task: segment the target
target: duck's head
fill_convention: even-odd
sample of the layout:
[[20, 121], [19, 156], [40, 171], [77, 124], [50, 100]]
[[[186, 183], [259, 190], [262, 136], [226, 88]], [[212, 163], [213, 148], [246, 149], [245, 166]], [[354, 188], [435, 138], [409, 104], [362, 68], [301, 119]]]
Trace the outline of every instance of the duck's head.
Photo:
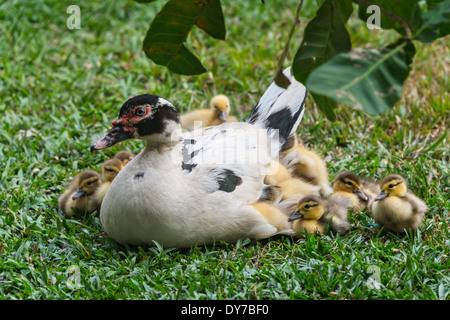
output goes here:
[[102, 175], [104, 180], [110, 182], [116, 177], [119, 172], [123, 167], [122, 161], [118, 159], [114, 158], [115, 159], [110, 159], [104, 162], [102, 166]]
[[123, 167], [124, 166], [135, 157], [134, 156], [130, 151], [123, 150], [125, 151], [120, 151], [116, 153], [114, 157], [115, 159], [119, 159], [122, 163]]
[[224, 95], [217, 95], [212, 98], [210, 103], [211, 107], [212, 110], [217, 117], [218, 118], [222, 121], [227, 121], [229, 113], [230, 113], [230, 103], [228, 97]]
[[405, 180], [402, 176], [395, 174], [391, 174], [386, 177], [381, 181], [380, 186], [381, 191], [379, 195], [375, 197], [374, 201], [378, 201], [388, 197], [402, 197], [406, 195], [407, 189], [407, 185]]
[[79, 199], [79, 198], [93, 194], [97, 188], [101, 185], [102, 181], [100, 174], [98, 172], [90, 170], [86, 170], [78, 176], [77, 187], [76, 193], [72, 197], [73, 200]]
[[361, 182], [358, 176], [351, 172], [344, 171], [344, 172], [339, 173], [336, 177], [334, 181], [333, 186], [334, 191], [338, 191], [351, 193], [355, 194], [364, 201], [368, 201], [368, 197], [365, 194], [361, 189], [362, 187]]
[[295, 212], [289, 217], [289, 221], [293, 221], [298, 219], [313, 220], [318, 220], [322, 216], [324, 212], [324, 208], [320, 199], [316, 196], [306, 196], [301, 199], [298, 203], [296, 207]]
[[179, 140], [181, 129], [179, 115], [171, 103], [159, 96], [147, 94], [143, 94], [131, 98], [122, 105], [118, 119], [111, 122], [113, 126], [106, 135], [91, 146], [91, 151], [100, 150], [110, 147], [119, 142], [129, 139], [140, 139], [155, 143], [162, 143], [170, 141]]

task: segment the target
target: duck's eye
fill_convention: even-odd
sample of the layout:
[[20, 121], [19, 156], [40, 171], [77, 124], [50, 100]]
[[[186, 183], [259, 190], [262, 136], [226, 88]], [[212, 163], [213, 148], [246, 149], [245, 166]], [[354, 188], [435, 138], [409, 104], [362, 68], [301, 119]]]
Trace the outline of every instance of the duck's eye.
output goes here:
[[143, 116], [146, 112], [144, 108], [138, 108], [137, 110], [136, 108], [135, 115], [141, 117], [139, 116]]
[[349, 186], [352, 186], [352, 183], [347, 181], [348, 182], [344, 182]]
[[216, 109], [218, 109], [218, 106], [216, 105], [213, 107]]
[[109, 168], [107, 168], [106, 171], [110, 172], [114, 172], [114, 170]]
[[394, 186], [395, 185], [391, 184], [387, 187], [389, 188], [393, 188]]
[[92, 185], [93, 181], [90, 181], [88, 182], [87, 183], [88, 186]]
[[305, 206], [305, 207], [303, 208], [308, 209], [312, 206], [308, 204], [306, 205]]

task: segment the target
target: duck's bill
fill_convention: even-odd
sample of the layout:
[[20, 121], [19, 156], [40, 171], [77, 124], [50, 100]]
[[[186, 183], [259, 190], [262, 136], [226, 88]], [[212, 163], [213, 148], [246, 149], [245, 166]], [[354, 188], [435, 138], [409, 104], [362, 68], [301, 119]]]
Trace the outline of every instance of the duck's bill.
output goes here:
[[378, 196], [374, 198], [374, 201], [378, 201], [384, 199], [389, 196], [389, 194], [384, 192], [385, 191], [381, 191], [381, 192]]
[[293, 221], [298, 219], [303, 218], [303, 213], [302, 215], [299, 211], [295, 211], [289, 218], [289, 221]]
[[133, 131], [129, 130], [128, 129], [127, 131], [125, 126], [114, 126], [105, 136], [93, 144], [90, 148], [91, 152], [108, 148], [122, 141], [133, 138]]
[[354, 192], [355, 194], [363, 200], [366, 201], [368, 201], [368, 198], [362, 190], [358, 189], [358, 190]]
[[72, 199], [75, 200], [80, 198], [86, 195], [86, 193], [81, 189], [77, 189], [76, 193], [72, 196]]

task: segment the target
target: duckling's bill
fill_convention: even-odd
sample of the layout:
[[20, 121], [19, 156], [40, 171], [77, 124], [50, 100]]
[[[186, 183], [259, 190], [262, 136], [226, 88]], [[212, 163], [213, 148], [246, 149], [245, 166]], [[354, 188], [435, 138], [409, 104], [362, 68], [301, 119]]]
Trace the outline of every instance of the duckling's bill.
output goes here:
[[227, 121], [228, 117], [225, 111], [221, 111], [218, 115], [220, 120], [223, 121]]
[[288, 221], [290, 222], [295, 220], [300, 219], [304, 217], [304, 215], [299, 212], [301, 211], [296, 210], [298, 211], [296, 211], [290, 216]]
[[368, 201], [368, 197], [366, 195], [361, 189], [357, 189], [354, 193], [362, 199], [362, 200], [367, 201]]
[[389, 194], [384, 192], [385, 191], [381, 191], [379, 195], [373, 199], [375, 200], [373, 201], [378, 201], [386, 198], [390, 195]]
[[72, 197], [73, 201], [74, 200], [78, 199], [86, 195], [86, 192], [80, 188], [78, 188], [76, 192]]

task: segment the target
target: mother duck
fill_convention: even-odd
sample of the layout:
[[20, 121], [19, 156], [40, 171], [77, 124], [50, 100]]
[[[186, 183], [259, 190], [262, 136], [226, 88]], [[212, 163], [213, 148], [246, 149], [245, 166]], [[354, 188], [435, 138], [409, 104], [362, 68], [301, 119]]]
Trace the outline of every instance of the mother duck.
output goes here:
[[288, 68], [283, 72], [292, 82], [286, 90], [273, 83], [268, 88], [250, 114], [246, 122], [228, 123], [213, 127], [202, 128], [189, 132], [182, 132], [178, 113], [170, 102], [156, 95], [145, 94], [131, 98], [122, 105], [118, 119], [113, 121], [111, 131], [91, 146], [91, 151], [104, 149], [127, 139], [139, 139], [147, 141], [145, 148], [119, 172], [106, 194], [101, 206], [100, 217], [103, 227], [110, 237], [123, 244], [140, 245], [154, 245], [155, 241], [165, 247], [182, 248], [222, 241], [235, 242], [242, 237], [257, 239], [267, 238], [277, 234], [293, 234], [293, 230], [276, 228], [266, 217], [253, 206], [261, 197], [265, 186], [263, 181], [271, 159], [277, 159], [281, 152], [289, 147], [293, 140], [295, 132], [303, 115], [306, 89], [303, 85], [296, 81]]

